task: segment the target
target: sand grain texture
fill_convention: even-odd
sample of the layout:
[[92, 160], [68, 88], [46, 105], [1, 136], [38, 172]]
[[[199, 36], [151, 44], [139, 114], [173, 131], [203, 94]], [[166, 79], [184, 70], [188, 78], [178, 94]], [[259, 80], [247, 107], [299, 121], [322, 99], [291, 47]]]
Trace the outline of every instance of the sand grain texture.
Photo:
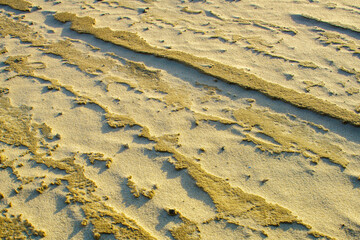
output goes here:
[[0, 182], [0, 238], [9, 239], [174, 239], [178, 240], [219, 239], [360, 239], [359, 201], [360, 197], [360, 118], [359, 7], [357, 1], [343, 0], [334, 2], [308, 1], [173, 1], [90, 1], [0, 0]]

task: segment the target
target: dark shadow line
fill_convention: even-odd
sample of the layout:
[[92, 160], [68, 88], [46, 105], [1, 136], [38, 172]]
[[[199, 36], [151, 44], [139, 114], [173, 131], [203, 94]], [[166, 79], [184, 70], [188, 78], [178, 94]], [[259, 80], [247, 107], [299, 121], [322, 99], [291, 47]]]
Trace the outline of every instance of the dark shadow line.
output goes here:
[[292, 20], [299, 24], [305, 25], [308, 26], [316, 26], [326, 30], [335, 31], [349, 36], [357, 39], [360, 40], [360, 28], [359, 31], [347, 28], [344, 26], [335, 25], [335, 24], [329, 22], [318, 20], [313, 18], [298, 14], [293, 14], [289, 16], [291, 16]]

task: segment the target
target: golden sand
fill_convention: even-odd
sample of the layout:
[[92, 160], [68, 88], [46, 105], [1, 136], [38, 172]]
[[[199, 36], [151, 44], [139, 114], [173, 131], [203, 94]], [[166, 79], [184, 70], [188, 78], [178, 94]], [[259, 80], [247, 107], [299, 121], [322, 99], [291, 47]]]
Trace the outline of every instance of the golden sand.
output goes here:
[[[104, 239], [109, 237], [119, 239], [354, 239], [360, 238], [358, 208], [360, 123], [359, 106], [359, 66], [356, 61], [360, 42], [351, 34], [359, 34], [358, 26], [349, 22], [359, 9], [343, 0], [336, 4], [308, 3], [274, 3], [274, 11], [268, 3], [233, 1], [195, 2], [159, 5], [158, 1], [58, 1], [32, 1], [40, 6], [36, 11], [29, 12], [33, 4], [27, 1], [0, 1], [4, 5], [27, 13], [23, 15], [2, 9], [0, 19], [0, 57], [2, 61], [0, 95], [0, 180], [4, 183], [0, 187], [0, 238], [9, 239]], [[325, 50], [312, 55], [301, 54], [291, 47], [290, 41], [309, 41], [309, 48], [317, 49], [323, 43]], [[234, 46], [250, 56], [254, 55], [264, 61], [258, 65], [241, 55], [225, 55]], [[223, 11], [230, 5], [235, 9], [247, 8], [236, 17]], [[327, 20], [331, 10], [346, 21]], [[266, 19], [275, 11], [283, 17], [273, 21]], [[67, 26], [54, 21], [71, 22], [72, 33], [66, 32]], [[272, 79], [280, 71], [287, 82]], [[242, 28], [238, 33], [229, 35], [234, 26]], [[323, 16], [310, 15], [320, 8]], [[334, 46], [344, 57], [333, 55]], [[334, 81], [326, 77], [335, 75], [340, 79]], [[245, 12], [251, 10], [257, 16], [251, 17]], [[261, 72], [261, 67], [268, 75], [268, 80]], [[188, 45], [180, 44], [187, 37]], [[294, 8], [301, 14], [293, 14]], [[47, 15], [46, 22], [41, 14]]]

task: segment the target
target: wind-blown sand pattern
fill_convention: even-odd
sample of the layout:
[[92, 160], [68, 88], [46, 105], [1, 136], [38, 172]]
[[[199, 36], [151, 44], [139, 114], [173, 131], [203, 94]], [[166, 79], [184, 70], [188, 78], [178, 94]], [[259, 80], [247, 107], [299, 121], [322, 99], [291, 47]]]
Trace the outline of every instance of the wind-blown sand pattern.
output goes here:
[[357, 1], [345, 0], [329, 2], [317, 1], [228, 1], [218, 0], [208, 1], [104, 0], [100, 1], [0, 0], [0, 144], [0, 239], [318, 239], [360, 239], [360, 154], [360, 6]]

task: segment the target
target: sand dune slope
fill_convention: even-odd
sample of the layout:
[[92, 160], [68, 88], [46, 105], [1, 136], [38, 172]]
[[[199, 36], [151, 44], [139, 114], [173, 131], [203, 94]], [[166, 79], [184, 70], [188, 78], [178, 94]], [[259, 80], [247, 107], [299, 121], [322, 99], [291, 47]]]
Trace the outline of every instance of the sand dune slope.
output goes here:
[[360, 4], [353, 0], [325, 1], [291, 0], [281, 1], [215, 0], [177, 1], [163, 0], [68, 0], [0, 0], [0, 239], [7, 239], [215, 239], [360, 239], [360, 61]]

